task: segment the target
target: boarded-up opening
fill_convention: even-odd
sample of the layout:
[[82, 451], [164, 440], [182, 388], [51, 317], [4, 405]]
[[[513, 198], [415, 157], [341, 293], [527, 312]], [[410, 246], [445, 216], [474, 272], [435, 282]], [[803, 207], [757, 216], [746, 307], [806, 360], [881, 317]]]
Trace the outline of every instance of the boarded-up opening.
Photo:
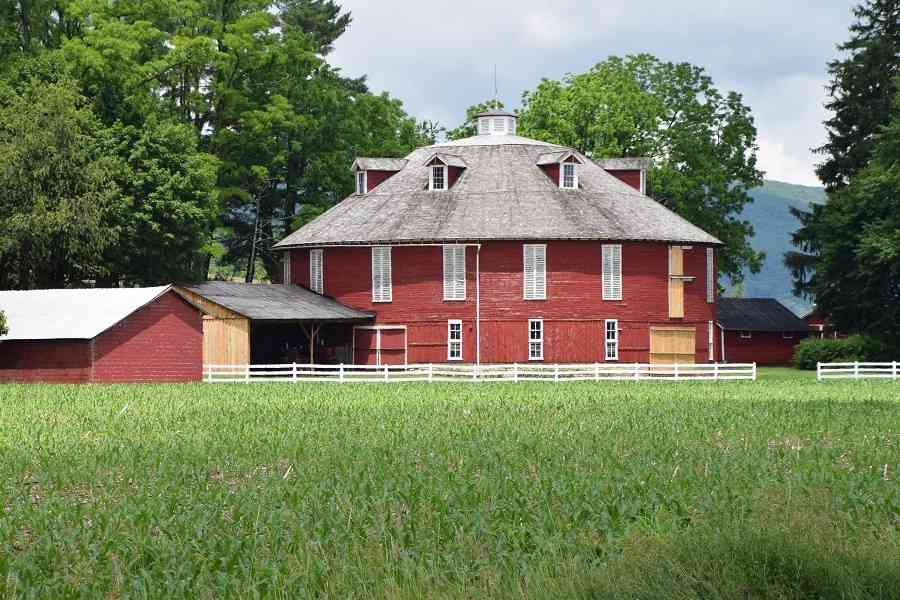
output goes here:
[[650, 364], [691, 364], [695, 362], [695, 330], [691, 328], [654, 327], [650, 329]]
[[228, 365], [242, 365], [250, 363], [250, 321], [245, 318], [222, 318], [209, 315], [203, 317], [203, 364]]
[[669, 273], [668, 292], [669, 318], [684, 318], [684, 290], [683, 249], [679, 246], [671, 246], [669, 249]]

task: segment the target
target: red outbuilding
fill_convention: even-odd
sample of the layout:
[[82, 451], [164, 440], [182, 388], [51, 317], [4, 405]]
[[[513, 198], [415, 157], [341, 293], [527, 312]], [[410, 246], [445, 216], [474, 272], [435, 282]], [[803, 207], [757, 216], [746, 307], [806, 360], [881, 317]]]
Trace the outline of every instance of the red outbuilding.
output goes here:
[[0, 337], [0, 381], [87, 382], [175, 382], [198, 381], [202, 375], [202, 313], [173, 292], [170, 286], [148, 288], [66, 289], [15, 291], [0, 291], [0, 308], [6, 315], [10, 333]]
[[763, 365], [785, 365], [791, 363], [795, 347], [800, 340], [808, 336], [810, 329], [806, 322], [774, 298], [720, 298], [717, 307], [717, 325], [720, 331], [721, 345], [721, 353], [719, 357], [722, 362], [756, 362]]
[[417, 149], [403, 159], [359, 158], [353, 163], [357, 192], [275, 245], [284, 255], [284, 283], [300, 285], [374, 317], [370, 323], [345, 325], [343, 341], [356, 364], [392, 364], [444, 362], [484, 363], [703, 362], [715, 360], [716, 251], [721, 242], [644, 194], [648, 160], [596, 161], [571, 148], [517, 136], [517, 115], [498, 110], [478, 114], [478, 135]]

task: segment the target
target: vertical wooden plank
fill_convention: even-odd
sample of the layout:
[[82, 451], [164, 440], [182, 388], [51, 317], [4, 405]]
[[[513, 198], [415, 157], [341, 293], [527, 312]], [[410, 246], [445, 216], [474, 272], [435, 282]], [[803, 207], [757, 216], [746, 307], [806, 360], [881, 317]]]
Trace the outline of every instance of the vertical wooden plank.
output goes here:
[[679, 246], [669, 246], [669, 279], [668, 284], [669, 318], [684, 318], [684, 282], [678, 278], [684, 274], [683, 265], [683, 249]]

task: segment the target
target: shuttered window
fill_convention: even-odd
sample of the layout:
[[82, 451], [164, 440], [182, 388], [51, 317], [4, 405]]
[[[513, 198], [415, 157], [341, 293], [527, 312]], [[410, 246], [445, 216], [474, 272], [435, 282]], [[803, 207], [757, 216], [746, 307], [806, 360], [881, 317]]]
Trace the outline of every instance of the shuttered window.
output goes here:
[[622, 300], [622, 262], [621, 253], [622, 247], [618, 244], [604, 244], [602, 247], [602, 296], [603, 300]]
[[618, 360], [619, 339], [618, 320], [605, 320], [605, 359], [611, 361]]
[[707, 302], [712, 304], [715, 300], [715, 289], [716, 283], [715, 270], [714, 249], [710, 247], [711, 248], [707, 248], [707, 280], [706, 284], [707, 290]]
[[287, 285], [291, 284], [291, 251], [286, 251], [283, 256], [283, 283]]
[[372, 249], [372, 302], [392, 302], [391, 254], [391, 247], [387, 246], [374, 246]]
[[462, 322], [459, 320], [450, 320], [448, 323], [448, 360], [462, 360]]
[[529, 337], [528, 354], [529, 360], [543, 360], [543, 321], [539, 319], [531, 319], [529, 322]]
[[443, 248], [443, 286], [444, 300], [466, 300], [466, 270], [465, 261], [466, 257], [465, 252], [466, 249], [464, 245], [445, 245]]
[[311, 249], [309, 257], [310, 259], [310, 290], [323, 295], [324, 291], [323, 275], [324, 269], [324, 256], [323, 249]]
[[529, 300], [541, 300], [546, 299], [546, 245], [540, 244], [523, 244], [524, 258], [524, 299]]

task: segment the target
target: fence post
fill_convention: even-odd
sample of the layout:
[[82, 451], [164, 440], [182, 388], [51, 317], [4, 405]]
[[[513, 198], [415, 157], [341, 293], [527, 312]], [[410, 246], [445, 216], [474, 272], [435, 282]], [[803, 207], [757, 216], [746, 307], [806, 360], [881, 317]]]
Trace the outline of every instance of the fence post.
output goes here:
[[678, 363], [674, 363], [673, 368], [674, 366], [674, 379], [679, 379], [679, 367]]
[[821, 362], [817, 362], [817, 381], [821, 381], [822, 379], [822, 364]]
[[639, 380], [640, 376], [640, 365], [637, 361], [634, 364], [634, 370], [633, 377], [635, 381]]
[[555, 363], [554, 368], [554, 381], [558, 383], [559, 377], [559, 365]]
[[752, 366], [752, 380], [756, 382], [757, 376], [757, 363], [753, 361]]
[[297, 366], [296, 362], [292, 362], [292, 380], [295, 381], [297, 380]]
[[428, 382], [431, 383], [433, 382], [433, 363], [429, 363], [428, 368]]
[[345, 373], [344, 368], [344, 363], [340, 363], [339, 370], [339, 382], [343, 382]]
[[892, 366], [892, 379], [896, 380], [898, 377], [898, 363], [897, 361], [893, 361]]
[[594, 378], [595, 380], [599, 380], [599, 363], [595, 362], [594, 367]]
[[245, 374], [245, 383], [249, 383], [250, 381], [250, 365], [248, 364], [246, 365]]
[[518, 364], [514, 362], [513, 367], [513, 381], [516, 382], [518, 381]]
[[389, 374], [388, 365], [384, 365], [384, 381], [387, 382], [389, 381]]
[[714, 377], [713, 377], [716, 382], [719, 378], [719, 363], [714, 363], [713, 368]]
[[854, 377], [855, 379], [859, 379], [859, 362], [855, 360], [854, 365]]

